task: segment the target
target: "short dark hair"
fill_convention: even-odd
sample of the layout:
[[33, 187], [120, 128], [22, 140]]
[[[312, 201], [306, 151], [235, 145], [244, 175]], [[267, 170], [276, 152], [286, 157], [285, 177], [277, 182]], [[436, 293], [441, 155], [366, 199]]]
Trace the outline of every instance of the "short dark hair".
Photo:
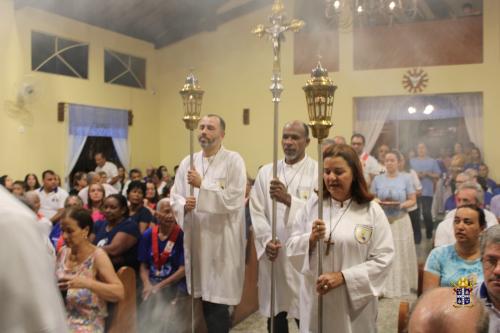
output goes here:
[[54, 176], [56, 175], [54, 171], [50, 170], [46, 170], [44, 171], [43, 171], [42, 175], [42, 179], [45, 179], [46, 175], [50, 175]]
[[[364, 177], [362, 166], [359, 157], [352, 147], [346, 144], [337, 144], [327, 147], [323, 154], [323, 161], [327, 158], [342, 157], [348, 164], [351, 170], [353, 178], [351, 188], [352, 199], [359, 204], [364, 204], [374, 200], [374, 195], [369, 192], [366, 181]], [[326, 185], [323, 181], [323, 189], [325, 196], [329, 197], [330, 195], [326, 187]]]
[[93, 222], [90, 211], [86, 209], [82, 208], [72, 208], [74, 209], [70, 209], [65, 212], [65, 217], [74, 219], [79, 227], [79, 228], [84, 229], [88, 226], [88, 232], [87, 236], [88, 236], [92, 233], [93, 227]]
[[366, 142], [364, 135], [363, 135], [360, 133], [354, 133], [351, 137], [351, 143], [354, 137], [355, 138], [361, 138], [363, 142], [364, 145]]
[[127, 197], [133, 189], [140, 189], [143, 193], [144, 196], [146, 192], [146, 187], [145, 183], [139, 180], [135, 180], [137, 181], [131, 181], [127, 189]]
[[142, 174], [141, 170], [137, 169], [138, 168], [134, 168], [130, 170], [129, 173], [129, 177], [133, 176], [132, 175], [132, 174], [137, 173]]
[[466, 204], [468, 205], [463, 205], [456, 208], [455, 215], [460, 209], [467, 208], [477, 212], [478, 214], [478, 218], [479, 224], [482, 229], [485, 229], [487, 226], [484, 210], [476, 205], [470, 204]]
[[2, 175], [0, 178], [0, 185], [5, 186], [5, 182], [8, 176], [9, 175]]
[[216, 114], [209, 114], [205, 116], [208, 117], [214, 117], [219, 119], [221, 129], [225, 132], [226, 128], [226, 124], [223, 118], [220, 116]]

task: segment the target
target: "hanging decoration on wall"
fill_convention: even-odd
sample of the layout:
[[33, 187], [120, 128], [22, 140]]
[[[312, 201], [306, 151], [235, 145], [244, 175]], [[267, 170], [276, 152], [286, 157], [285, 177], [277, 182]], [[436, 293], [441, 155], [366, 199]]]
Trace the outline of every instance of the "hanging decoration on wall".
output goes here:
[[427, 86], [429, 79], [428, 75], [423, 69], [419, 68], [414, 68], [407, 71], [403, 76], [402, 84], [404, 89], [411, 93], [421, 93]]

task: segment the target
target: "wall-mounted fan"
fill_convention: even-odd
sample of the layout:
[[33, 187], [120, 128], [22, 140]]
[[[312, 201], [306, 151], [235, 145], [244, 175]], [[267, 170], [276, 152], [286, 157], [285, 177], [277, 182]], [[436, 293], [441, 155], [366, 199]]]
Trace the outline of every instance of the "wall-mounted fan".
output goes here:
[[41, 87], [39, 81], [36, 77], [27, 74], [19, 83], [15, 85], [15, 100], [7, 100], [5, 103], [6, 111], [10, 117], [20, 120], [23, 125], [28, 125], [32, 124], [33, 120], [32, 110], [29, 108], [39, 99], [41, 92]]

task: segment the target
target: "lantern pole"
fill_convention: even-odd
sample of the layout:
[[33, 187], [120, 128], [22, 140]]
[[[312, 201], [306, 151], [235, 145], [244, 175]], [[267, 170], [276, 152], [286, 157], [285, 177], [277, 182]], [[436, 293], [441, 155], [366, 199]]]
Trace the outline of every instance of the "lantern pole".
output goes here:
[[[300, 20], [294, 19], [286, 23], [286, 17], [284, 13], [284, 6], [281, 0], [275, 0], [272, 9], [272, 14], [269, 18], [270, 26], [258, 25], [252, 32], [260, 38], [265, 36], [272, 42], [273, 50], [273, 71], [270, 89], [274, 106], [273, 147], [273, 179], [277, 179], [277, 174], [279, 119], [279, 109], [280, 97], [283, 90], [283, 86], [281, 82], [280, 53], [280, 49], [281, 43], [284, 39], [284, 32], [291, 30], [296, 33], [304, 26], [304, 22]], [[275, 268], [274, 261], [271, 261], [271, 282], [270, 305], [270, 332], [274, 333], [275, 301]], [[276, 232], [277, 204], [276, 199], [272, 199], [272, 218], [271, 222], [272, 232], [272, 241], [277, 242]]]
[[[183, 101], [184, 113], [183, 119], [185, 126], [189, 131], [190, 167], [191, 170], [195, 170], [193, 157], [194, 153], [194, 131], [197, 127], [200, 119], [201, 109], [201, 104], [204, 92], [198, 85], [198, 80], [191, 72], [186, 78], [185, 83], [180, 92]], [[194, 241], [195, 217], [192, 209], [188, 215], [191, 226], [190, 237], [190, 261], [189, 265], [190, 269], [191, 303], [191, 332], [194, 333], [195, 331], [194, 280]], [[190, 197], [194, 196], [194, 189], [193, 185], [190, 185]]]
[[[323, 220], [323, 161], [322, 140], [328, 137], [329, 130], [332, 125], [331, 119], [332, 115], [334, 94], [337, 87], [336, 87], [328, 76], [327, 70], [323, 68], [319, 62], [317, 66], [312, 72], [310, 79], [303, 88], [305, 92], [309, 118], [309, 125], [312, 130], [312, 135], [317, 139], [318, 161], [318, 219]], [[318, 270], [317, 275], [318, 277], [323, 274], [323, 240], [319, 239], [317, 246], [317, 266]], [[318, 295], [317, 332], [323, 333], [323, 300], [322, 295]]]

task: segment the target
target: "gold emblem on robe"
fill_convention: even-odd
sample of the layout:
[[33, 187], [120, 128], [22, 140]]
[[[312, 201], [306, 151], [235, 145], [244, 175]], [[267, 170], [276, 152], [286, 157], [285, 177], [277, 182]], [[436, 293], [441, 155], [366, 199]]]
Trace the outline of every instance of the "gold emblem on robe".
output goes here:
[[372, 226], [363, 225], [361, 224], [357, 224], [354, 230], [354, 234], [355, 238], [359, 243], [364, 244], [368, 242], [371, 239], [373, 228]]

